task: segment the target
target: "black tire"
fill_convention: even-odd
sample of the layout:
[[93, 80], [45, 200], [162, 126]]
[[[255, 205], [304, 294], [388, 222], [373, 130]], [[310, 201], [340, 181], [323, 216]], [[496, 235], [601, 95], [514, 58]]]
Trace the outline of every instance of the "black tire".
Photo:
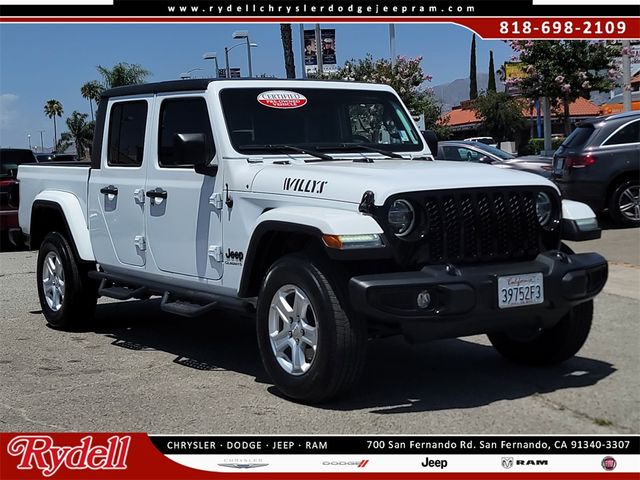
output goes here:
[[[88, 266], [79, 262], [72, 247], [64, 236], [57, 232], [48, 233], [40, 246], [37, 263], [37, 288], [42, 311], [49, 325], [55, 329], [75, 331], [83, 325], [89, 324], [93, 318], [97, 300], [97, 283], [87, 277]], [[64, 281], [64, 292], [59, 309], [53, 308], [49, 304], [46, 298], [42, 272], [46, 269], [45, 262], [50, 254], [56, 256], [62, 269]]]
[[621, 201], [627, 200], [633, 202], [628, 198], [621, 198], [624, 194], [630, 190], [637, 195], [640, 190], [640, 180], [636, 179], [628, 179], [619, 184], [613, 191], [609, 200], [608, 206], [609, 214], [615, 223], [620, 226], [628, 226], [635, 227], [640, 226], [640, 217], [631, 218], [623, 213], [620, 208]]
[[510, 333], [494, 333], [488, 334], [488, 338], [497, 351], [509, 360], [526, 365], [541, 366], [555, 365], [571, 358], [579, 351], [586, 341], [591, 328], [593, 313], [593, 299], [573, 307], [553, 328], [538, 331], [537, 335], [522, 338]]
[[[320, 403], [335, 398], [351, 389], [357, 382], [364, 366], [366, 354], [366, 325], [357, 315], [347, 315], [340, 302], [337, 282], [330, 282], [327, 275], [320, 266], [321, 262], [311, 260], [303, 255], [289, 255], [280, 259], [273, 264], [264, 279], [259, 297], [257, 311], [257, 329], [258, 343], [264, 367], [278, 389], [287, 397], [304, 403]], [[271, 302], [277, 292], [289, 285], [301, 289], [310, 302], [317, 329], [317, 344], [314, 356], [307, 371], [296, 375], [286, 371], [278, 362], [271, 344], [269, 329], [269, 315], [271, 311]]]

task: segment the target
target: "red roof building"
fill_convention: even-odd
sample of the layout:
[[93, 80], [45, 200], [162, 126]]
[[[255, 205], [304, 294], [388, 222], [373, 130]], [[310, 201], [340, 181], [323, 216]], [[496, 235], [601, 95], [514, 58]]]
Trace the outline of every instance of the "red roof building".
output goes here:
[[[472, 130], [476, 130], [482, 127], [482, 121], [476, 116], [476, 110], [458, 107], [441, 116], [442, 123], [451, 127], [452, 132], [467, 132]], [[599, 108], [592, 101], [579, 97], [576, 101], [570, 104], [569, 109], [570, 115], [572, 122], [600, 115]], [[557, 122], [562, 122], [562, 106], [552, 112], [552, 121]], [[525, 118], [534, 119], [537, 115], [535, 108], [532, 110], [527, 108], [522, 110]]]

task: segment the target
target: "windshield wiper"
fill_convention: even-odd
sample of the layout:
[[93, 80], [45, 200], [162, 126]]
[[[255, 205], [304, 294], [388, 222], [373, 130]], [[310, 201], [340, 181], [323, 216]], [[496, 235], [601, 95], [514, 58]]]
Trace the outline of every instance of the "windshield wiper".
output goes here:
[[335, 149], [344, 150], [357, 149], [361, 149], [372, 152], [381, 154], [391, 158], [395, 158], [404, 159], [403, 156], [394, 152], [381, 149], [358, 143], [341, 143], [336, 145], [328, 146], [317, 146], [316, 148], [319, 150], [330, 150]]
[[243, 145], [238, 147], [238, 150], [257, 150], [280, 151], [287, 151], [287, 150], [309, 155], [314, 156], [320, 159], [329, 161], [338, 160], [329, 155], [318, 152], [314, 150], [307, 149], [285, 144], [279, 145]]

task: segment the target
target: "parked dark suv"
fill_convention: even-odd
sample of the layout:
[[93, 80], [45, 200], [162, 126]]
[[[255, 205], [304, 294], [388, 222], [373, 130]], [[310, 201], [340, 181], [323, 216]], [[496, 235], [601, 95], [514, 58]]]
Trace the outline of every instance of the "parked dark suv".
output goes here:
[[4, 241], [4, 236], [10, 229], [18, 226], [18, 206], [13, 194], [15, 188], [18, 165], [25, 163], [32, 163], [36, 162], [36, 158], [31, 150], [25, 149], [2, 148], [0, 151], [0, 241]]
[[640, 112], [630, 112], [606, 117], [602, 117], [580, 123], [555, 153], [553, 164], [554, 180], [566, 198], [586, 203], [596, 212], [607, 210], [617, 224], [631, 226], [640, 226]]

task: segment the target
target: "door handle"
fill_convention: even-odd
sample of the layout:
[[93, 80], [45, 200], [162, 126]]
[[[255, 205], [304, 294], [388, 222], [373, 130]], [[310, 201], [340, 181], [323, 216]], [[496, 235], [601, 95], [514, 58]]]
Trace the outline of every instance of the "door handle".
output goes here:
[[146, 196], [150, 198], [157, 198], [166, 199], [167, 197], [167, 191], [159, 187], [153, 190], [150, 190], [146, 192]]
[[112, 185], [109, 185], [109, 186], [101, 188], [99, 193], [106, 195], [118, 195], [118, 188]]

